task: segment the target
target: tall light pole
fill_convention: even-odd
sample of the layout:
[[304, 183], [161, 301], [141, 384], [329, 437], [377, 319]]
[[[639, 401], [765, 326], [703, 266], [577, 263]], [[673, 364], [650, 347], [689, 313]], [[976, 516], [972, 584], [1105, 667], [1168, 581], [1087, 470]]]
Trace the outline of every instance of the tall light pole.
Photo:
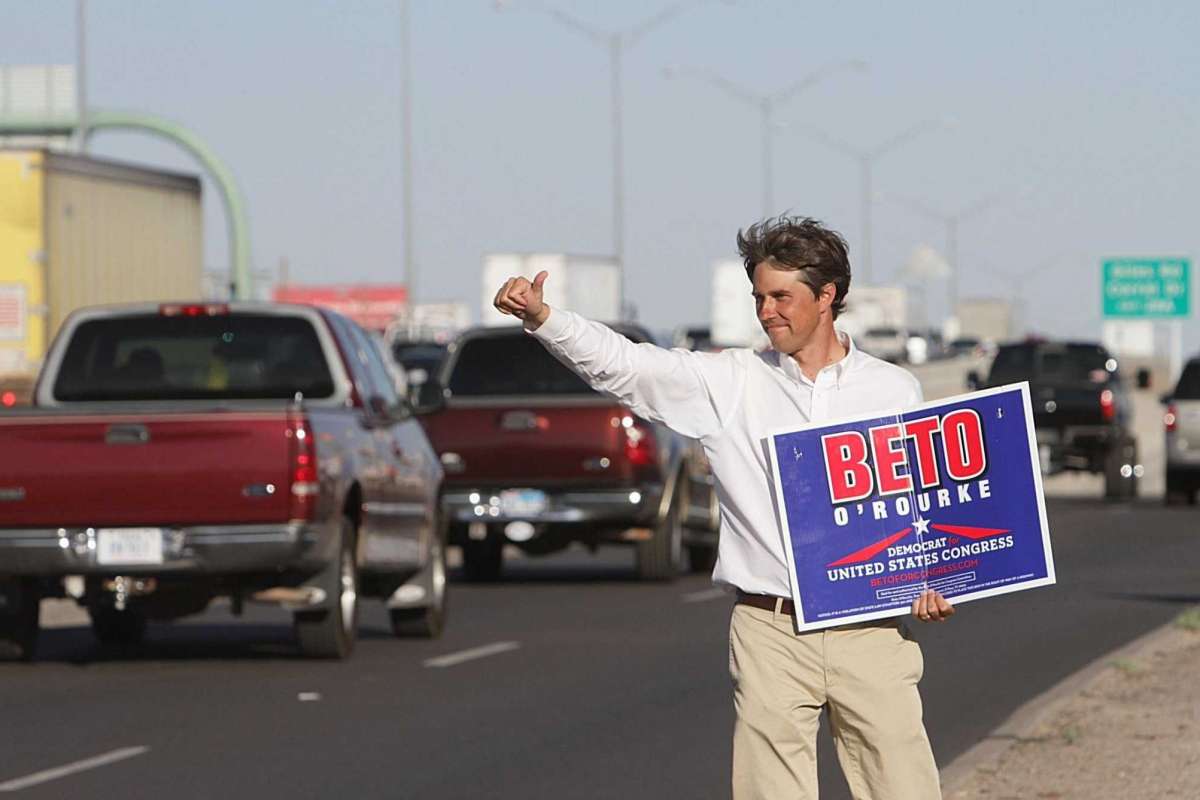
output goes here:
[[77, 49], [75, 77], [76, 81], [76, 113], [77, 117], [76, 142], [76, 149], [83, 154], [87, 153], [88, 130], [88, 113], [86, 51], [86, 0], [77, 0], [76, 7], [76, 39]]
[[411, 57], [409, 20], [409, 0], [400, 0], [400, 20], [402, 119], [402, 172], [403, 281], [406, 291], [410, 320], [416, 299], [417, 285], [417, 273], [414, 261], [414, 243], [412, 213], [412, 187], [413, 183], [412, 168]]
[[904, 207], [944, 225], [946, 229], [946, 237], [947, 259], [951, 268], [947, 279], [949, 310], [950, 315], [957, 316], [957, 305], [959, 294], [958, 229], [959, 224], [981, 214], [992, 207], [1003, 197], [1003, 193], [994, 193], [986, 196], [953, 212], [945, 212], [934, 208], [915, 198], [889, 193], [878, 193], [878, 198]]
[[777, 92], [766, 94], [748, 89], [712, 71], [674, 66], [665, 67], [664, 72], [667, 78], [680, 77], [694, 77], [725, 92], [736, 99], [756, 109], [760, 114], [762, 130], [762, 165], [763, 219], [774, 214], [773, 185], [773, 116], [776, 108], [806, 90], [816, 85], [830, 75], [843, 71], [866, 71], [867, 64], [859, 59], [825, 65], [813, 71]]
[[[688, 0], [672, 4], [637, 24], [620, 30], [612, 31], [595, 27], [558, 8], [541, 3], [521, 4], [544, 15], [603, 49], [608, 54], [610, 71], [610, 116], [612, 132], [612, 201], [613, 249], [619, 272], [619, 300], [622, 317], [626, 316], [626, 267], [624, 257], [624, 208], [622, 118], [623, 108], [622, 85], [622, 59], [624, 54], [642, 40], [647, 34], [679, 16], [687, 10], [709, 0]], [[509, 3], [497, 0], [495, 7], [498, 12], [509, 8]]]
[[873, 199], [872, 180], [873, 165], [878, 159], [927, 132], [954, 124], [950, 117], [941, 117], [920, 122], [871, 148], [862, 148], [850, 145], [826, 132], [808, 127], [799, 127], [795, 129], [800, 135], [820, 143], [857, 161], [860, 167], [860, 192], [862, 231], [862, 261], [864, 282], [870, 284], [872, 277], [871, 207]]

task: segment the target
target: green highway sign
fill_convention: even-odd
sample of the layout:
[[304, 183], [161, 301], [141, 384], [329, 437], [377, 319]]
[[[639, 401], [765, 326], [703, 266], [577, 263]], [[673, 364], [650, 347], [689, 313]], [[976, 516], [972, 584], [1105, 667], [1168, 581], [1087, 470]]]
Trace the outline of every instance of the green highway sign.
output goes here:
[[1177, 318], [1190, 316], [1190, 260], [1185, 258], [1122, 258], [1102, 261], [1102, 285], [1103, 313], [1105, 317], [1128, 318]]

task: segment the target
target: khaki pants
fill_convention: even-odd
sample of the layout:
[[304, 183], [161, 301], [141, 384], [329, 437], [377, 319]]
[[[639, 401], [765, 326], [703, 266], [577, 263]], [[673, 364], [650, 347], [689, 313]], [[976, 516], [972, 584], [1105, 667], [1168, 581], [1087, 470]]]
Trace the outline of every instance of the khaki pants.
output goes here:
[[855, 800], [937, 800], [941, 797], [937, 767], [922, 723], [922, 707], [917, 685], [924, 668], [920, 649], [895, 619], [796, 634], [791, 616], [740, 604], [734, 608], [730, 629], [730, 666], [737, 714], [733, 746], [733, 796], [735, 800], [817, 800], [816, 736], [821, 709], [828, 708], [839, 761]]

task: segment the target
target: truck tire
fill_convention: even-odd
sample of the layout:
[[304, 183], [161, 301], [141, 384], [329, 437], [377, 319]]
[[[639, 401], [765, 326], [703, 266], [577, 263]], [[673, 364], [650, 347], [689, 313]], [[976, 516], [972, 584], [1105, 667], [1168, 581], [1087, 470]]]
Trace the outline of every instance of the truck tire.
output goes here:
[[446, 546], [440, 526], [431, 546], [428, 587], [429, 604], [413, 608], [390, 608], [390, 619], [393, 632], [399, 638], [438, 638], [443, 633], [447, 616], [447, 589]]
[[294, 625], [300, 649], [307, 658], [344, 659], [350, 655], [355, 645], [359, 612], [359, 581], [355, 547], [356, 533], [354, 523], [349, 517], [342, 516], [337, 557], [308, 584], [324, 589], [326, 600], [324, 608], [294, 612]]
[[494, 582], [500, 578], [503, 568], [503, 554], [504, 540], [497, 529], [489, 528], [487, 537], [482, 540], [467, 539], [462, 545], [463, 565], [463, 574], [469, 582]]
[[104, 645], [127, 646], [140, 644], [144, 640], [147, 624], [146, 615], [137, 609], [128, 608], [121, 610], [109, 605], [97, 605], [89, 608], [93, 633], [98, 641]]
[[1134, 469], [1137, 465], [1137, 450], [1136, 441], [1130, 438], [1125, 438], [1117, 445], [1111, 448], [1105, 459], [1105, 467], [1104, 471], [1105, 483], [1104, 495], [1107, 500], [1131, 500], [1136, 497], [1138, 481]]
[[33, 658], [39, 631], [40, 595], [35, 581], [28, 579], [8, 579], [0, 582], [0, 661], [27, 661]]
[[1195, 484], [1188, 481], [1186, 476], [1168, 470], [1166, 474], [1165, 504], [1169, 506], [1195, 505], [1197, 501], [1197, 493]]
[[669, 581], [674, 579], [680, 571], [682, 559], [683, 498], [679, 491], [674, 491], [666, 513], [648, 540], [637, 542], [637, 570], [639, 579], [653, 581]]
[[687, 545], [688, 569], [693, 574], [710, 573], [715, 565], [717, 557], [717, 547], [709, 545]]

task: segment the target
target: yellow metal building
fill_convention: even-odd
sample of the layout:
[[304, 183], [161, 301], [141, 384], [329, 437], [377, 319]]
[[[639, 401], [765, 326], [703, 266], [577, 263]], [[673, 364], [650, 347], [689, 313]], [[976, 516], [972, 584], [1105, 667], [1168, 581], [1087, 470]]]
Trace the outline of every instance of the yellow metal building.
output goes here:
[[134, 301], [163, 301], [201, 298], [202, 288], [202, 218], [200, 182], [197, 177], [42, 150], [0, 150], [0, 403], [26, 397], [49, 344], [67, 314], [81, 306]]

